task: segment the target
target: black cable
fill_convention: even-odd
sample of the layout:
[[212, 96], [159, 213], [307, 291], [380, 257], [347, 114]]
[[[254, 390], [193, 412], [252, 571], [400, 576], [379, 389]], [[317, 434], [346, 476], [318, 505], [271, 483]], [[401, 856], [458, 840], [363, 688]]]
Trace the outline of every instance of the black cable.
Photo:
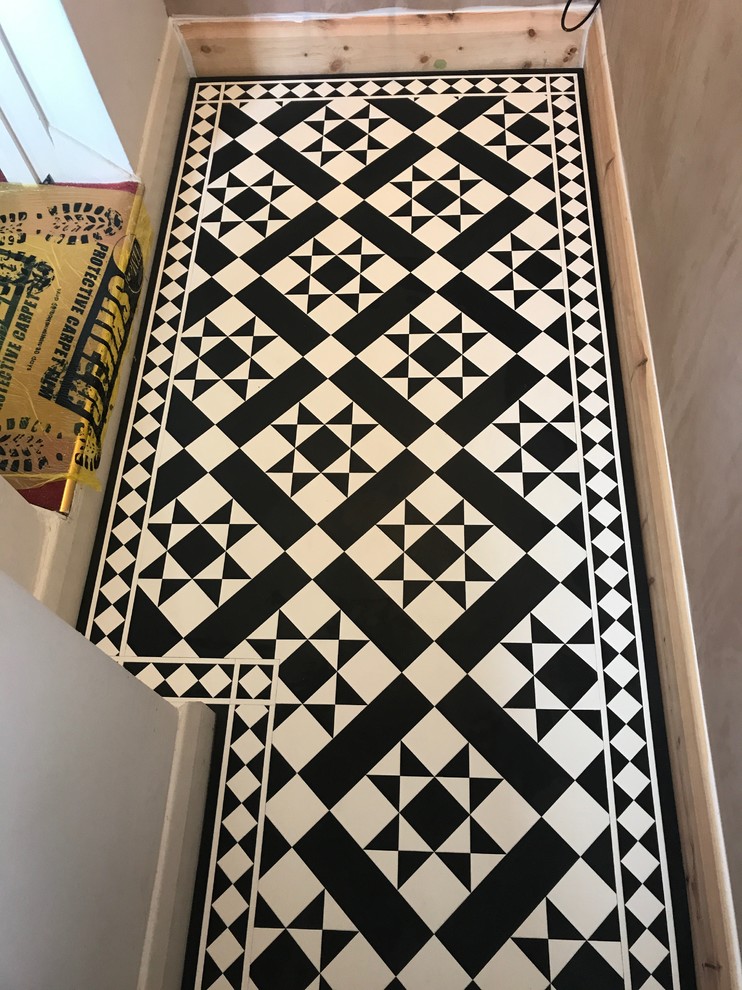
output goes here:
[[566, 16], [572, 4], [573, 0], [566, 0], [561, 16], [561, 27], [564, 32], [572, 32], [581, 28], [592, 16], [600, 5], [601, 0], [595, 0], [590, 10], [576, 25], [569, 27], [566, 24]]

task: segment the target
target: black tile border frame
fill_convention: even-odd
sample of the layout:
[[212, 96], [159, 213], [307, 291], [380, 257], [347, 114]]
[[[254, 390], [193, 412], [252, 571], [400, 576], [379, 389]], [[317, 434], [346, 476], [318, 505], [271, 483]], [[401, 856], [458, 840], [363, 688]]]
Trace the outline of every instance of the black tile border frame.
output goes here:
[[601, 286], [608, 353], [612, 373], [611, 391], [628, 526], [628, 532], [634, 568], [637, 606], [647, 688], [647, 700], [668, 866], [680, 982], [682, 990], [692, 990], [695, 984], [689, 913], [683, 880], [682, 856], [673, 789], [649, 593], [619, 354], [588, 104], [583, 69], [542, 69], [534, 71], [500, 70], [473, 70], [465, 72], [415, 72], [295, 75], [218, 77], [200, 77], [190, 80], [165, 201], [165, 208], [150, 266], [150, 279], [142, 312], [120, 420], [88, 572], [77, 621], [77, 629], [84, 633], [92, 614], [93, 598], [119, 483], [119, 474], [139, 391], [141, 368], [150, 338], [151, 320], [159, 286], [157, 273], [164, 260], [169, 224], [168, 207], [173, 204], [177, 191], [179, 171], [188, 142], [190, 116], [196, 102], [199, 85], [294, 80], [330, 80], [467, 77], [575, 76], [584, 140], [583, 154], [593, 208], [592, 220], [598, 267], [603, 275]]

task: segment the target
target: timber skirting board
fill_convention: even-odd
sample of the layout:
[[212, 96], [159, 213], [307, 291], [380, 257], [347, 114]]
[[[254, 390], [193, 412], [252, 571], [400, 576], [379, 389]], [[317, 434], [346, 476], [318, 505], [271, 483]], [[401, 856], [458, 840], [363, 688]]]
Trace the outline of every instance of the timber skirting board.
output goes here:
[[[532, 68], [574, 68], [584, 64], [585, 29], [565, 34], [560, 27], [560, 9], [542, 7], [483, 12], [472, 11], [435, 14], [365, 15], [292, 21], [255, 18], [211, 20], [174, 19], [192, 58], [196, 76], [278, 75], [445, 70]], [[582, 16], [576, 5], [575, 18]]]
[[620, 356], [649, 583], [668, 740], [686, 878], [699, 990], [738, 990], [742, 985], [736, 927], [712, 767], [689, 607], [654, 368], [602, 26], [599, 14], [588, 36], [585, 77], [592, 126], [596, 169], [603, 217]]

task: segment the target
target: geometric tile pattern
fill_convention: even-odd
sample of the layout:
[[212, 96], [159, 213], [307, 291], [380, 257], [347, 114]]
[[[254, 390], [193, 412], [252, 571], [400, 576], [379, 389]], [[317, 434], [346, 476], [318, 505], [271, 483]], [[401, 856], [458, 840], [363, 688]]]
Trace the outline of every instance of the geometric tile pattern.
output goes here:
[[218, 812], [219, 827], [215, 829], [211, 852], [209, 881], [196, 979], [205, 988], [240, 986], [245, 960], [247, 929], [257, 842], [260, 796], [264, 770], [266, 743], [270, 713], [268, 705], [236, 704], [229, 712], [228, 739], [222, 771], [221, 806]]
[[557, 169], [563, 181], [559, 182], [567, 285], [574, 343], [577, 408], [581, 428], [585, 495], [595, 587], [595, 604], [607, 706], [608, 757], [617, 817], [617, 834], [632, 982], [638, 986], [662, 985], [671, 979], [671, 958], [665, 951], [669, 943], [662, 891], [666, 881], [666, 867], [658, 847], [662, 835], [648, 826], [647, 814], [656, 821], [659, 802], [656, 778], [652, 779], [651, 729], [647, 705], [642, 703], [646, 690], [634, 571], [626, 519], [620, 455], [616, 443], [616, 409], [611, 400], [604, 302], [599, 289], [599, 276], [586, 173], [575, 174], [574, 162], [583, 156], [578, 101], [573, 89], [551, 79], [556, 116], [555, 151]]
[[384, 990], [595, 987], [675, 990], [692, 986], [685, 908], [661, 733], [638, 544], [630, 526], [630, 486], [599, 243], [578, 72], [200, 82], [193, 87], [146, 327], [141, 369], [82, 621], [87, 635], [160, 695], [208, 701], [219, 717], [219, 737], [184, 986], [207, 990]]

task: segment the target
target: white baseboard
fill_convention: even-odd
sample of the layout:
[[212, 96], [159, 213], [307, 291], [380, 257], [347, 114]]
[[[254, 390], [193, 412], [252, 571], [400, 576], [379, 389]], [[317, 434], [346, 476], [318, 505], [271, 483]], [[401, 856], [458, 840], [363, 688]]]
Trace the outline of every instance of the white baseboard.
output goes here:
[[187, 702], [179, 706], [179, 720], [158, 865], [155, 880], [137, 990], [180, 990], [203, 822], [214, 729], [214, 713], [205, 705], [198, 702]]

